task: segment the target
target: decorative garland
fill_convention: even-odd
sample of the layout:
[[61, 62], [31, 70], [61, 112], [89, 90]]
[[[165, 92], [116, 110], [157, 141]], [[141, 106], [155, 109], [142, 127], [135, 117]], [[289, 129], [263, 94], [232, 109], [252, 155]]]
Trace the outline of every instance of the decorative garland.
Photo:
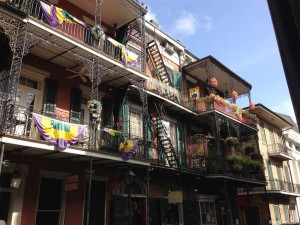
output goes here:
[[87, 105], [89, 110], [91, 113], [100, 115], [102, 110], [102, 106], [101, 102], [94, 99], [93, 99], [89, 101], [88, 100], [88, 105]]
[[[255, 115], [250, 113], [249, 112], [248, 110], [244, 110], [234, 103], [231, 103], [227, 100], [218, 95], [212, 94], [209, 95], [204, 98], [200, 98], [199, 102], [201, 102], [210, 103], [214, 101], [217, 103], [223, 104], [223, 105], [228, 107], [232, 109], [233, 112], [242, 123], [243, 120], [243, 116], [255, 120], [253, 121], [257, 121], [257, 119]], [[254, 105], [253, 102], [252, 104]]]
[[103, 46], [105, 38], [105, 33], [101, 26], [98, 24], [95, 25], [95, 26], [91, 28], [91, 33], [95, 39], [99, 41], [99, 44], [102, 44]]

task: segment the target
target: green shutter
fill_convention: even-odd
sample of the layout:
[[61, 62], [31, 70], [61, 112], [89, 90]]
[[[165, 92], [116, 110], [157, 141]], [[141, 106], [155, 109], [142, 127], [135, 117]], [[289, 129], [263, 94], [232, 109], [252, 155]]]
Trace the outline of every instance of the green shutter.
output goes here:
[[80, 121], [81, 115], [80, 117], [81, 111], [81, 107], [82, 91], [80, 89], [72, 88], [71, 92], [70, 109], [70, 122], [72, 122], [79, 123]]
[[266, 160], [267, 170], [268, 170], [269, 180], [271, 187], [272, 190], [276, 189], [275, 188], [274, 179], [272, 170], [270, 160]]
[[182, 163], [184, 160], [184, 156], [183, 154], [184, 150], [184, 146], [183, 131], [182, 126], [179, 124], [178, 123], [176, 127], [177, 129], [177, 138], [178, 154], [179, 164], [182, 165]]
[[277, 171], [278, 177], [280, 188], [282, 190], [284, 190], [283, 178], [281, 169], [279, 165], [280, 164], [276, 164]]
[[173, 79], [174, 87], [180, 91], [182, 90], [182, 73], [180, 72], [173, 71]]
[[[148, 134], [148, 141], [151, 141], [152, 142], [153, 135], [153, 131], [151, 127], [151, 123], [152, 123], [151, 119], [149, 116], [146, 118], [147, 124], [145, 124], [144, 123], [144, 128], [145, 126], [146, 125]], [[150, 147], [148, 149], [148, 157], [149, 159], [153, 159], [153, 148], [152, 146], [154, 145], [150, 145]]]
[[292, 192], [292, 183], [291, 182], [289, 170], [287, 166], [285, 164], [284, 168], [286, 180], [288, 183], [287, 187], [288, 185], [288, 191], [291, 192]]
[[278, 205], [274, 205], [274, 209], [276, 222], [276, 225], [281, 225], [281, 220], [280, 213]]
[[289, 221], [289, 215], [288, 206], [287, 205], [283, 205], [285, 218], [285, 222], [288, 223]]
[[128, 138], [130, 137], [130, 123], [129, 112], [129, 108], [127, 104], [123, 104], [122, 109], [122, 131], [124, 136]]
[[46, 83], [45, 93], [44, 98], [44, 105], [43, 110], [45, 115], [53, 117], [55, 116], [56, 106], [56, 100], [58, 85], [56, 81], [51, 80], [47, 79], [45, 83]]

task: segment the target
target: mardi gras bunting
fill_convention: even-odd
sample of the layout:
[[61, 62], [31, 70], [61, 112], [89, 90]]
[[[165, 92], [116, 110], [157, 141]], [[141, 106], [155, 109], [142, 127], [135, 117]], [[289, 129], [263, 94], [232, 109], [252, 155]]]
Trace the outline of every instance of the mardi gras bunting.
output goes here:
[[69, 123], [62, 121], [57, 120], [47, 117], [34, 113], [32, 113], [34, 121], [41, 136], [46, 140], [51, 143], [54, 143], [57, 147], [58, 150], [63, 150], [70, 146], [70, 144], [75, 144], [73, 143], [79, 142], [78, 141], [83, 133], [83, 132], [86, 127], [86, 125], [81, 125]]
[[51, 26], [57, 26], [63, 23], [63, 22], [68, 23], [77, 23], [85, 27], [87, 27], [85, 23], [84, 22], [79, 20], [70, 14], [66, 11], [60, 8], [53, 5], [49, 5], [41, 1], [40, 2], [43, 14], [44, 17], [47, 23]]

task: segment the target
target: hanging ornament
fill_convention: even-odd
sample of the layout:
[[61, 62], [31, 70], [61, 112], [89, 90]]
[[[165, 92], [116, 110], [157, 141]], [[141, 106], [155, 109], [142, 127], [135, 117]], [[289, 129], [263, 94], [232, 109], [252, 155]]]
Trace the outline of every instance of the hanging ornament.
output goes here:
[[234, 90], [231, 92], [231, 96], [234, 101], [238, 98], [238, 93]]
[[218, 82], [216, 78], [214, 77], [213, 76], [210, 80], [210, 85], [215, 88], [218, 86]]

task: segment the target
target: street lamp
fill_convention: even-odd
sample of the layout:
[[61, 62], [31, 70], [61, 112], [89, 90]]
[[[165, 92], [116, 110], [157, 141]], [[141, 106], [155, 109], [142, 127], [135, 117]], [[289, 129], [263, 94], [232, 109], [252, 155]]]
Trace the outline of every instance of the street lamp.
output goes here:
[[128, 225], [131, 225], [131, 186], [133, 183], [136, 176], [132, 170], [129, 170], [125, 175], [125, 180], [128, 187], [128, 215]]
[[20, 171], [20, 167], [18, 164], [15, 168], [11, 178], [10, 185], [13, 188], [18, 188], [20, 184], [22, 179]]

